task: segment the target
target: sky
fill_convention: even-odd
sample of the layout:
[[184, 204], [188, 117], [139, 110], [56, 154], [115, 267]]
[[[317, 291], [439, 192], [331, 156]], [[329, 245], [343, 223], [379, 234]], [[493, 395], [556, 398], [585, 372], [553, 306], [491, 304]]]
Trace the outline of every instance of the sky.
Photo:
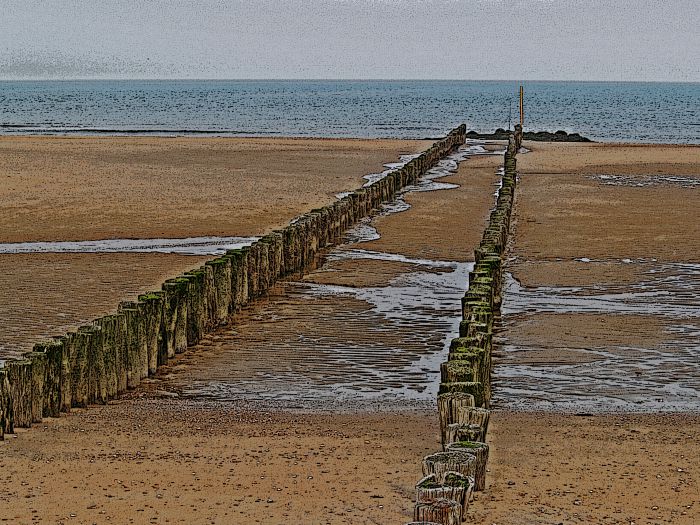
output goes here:
[[421, 79], [683, 81], [700, 82], [700, 11], [697, 0], [233, 0], [141, 0], [0, 0], [0, 79], [149, 78], [296, 79]]

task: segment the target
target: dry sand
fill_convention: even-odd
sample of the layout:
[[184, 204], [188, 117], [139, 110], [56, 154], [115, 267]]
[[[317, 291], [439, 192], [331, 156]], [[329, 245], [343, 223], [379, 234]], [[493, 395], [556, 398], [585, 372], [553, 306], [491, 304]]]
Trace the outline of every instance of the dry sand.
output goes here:
[[[697, 219], [700, 200], [700, 184], [692, 187], [660, 181], [650, 186], [636, 187], [634, 183], [648, 181], [650, 176], [676, 176], [700, 182], [700, 146], [642, 146], [591, 144], [593, 145], [527, 143], [534, 153], [519, 156], [518, 167], [523, 176], [517, 194], [518, 203], [516, 213], [517, 225], [514, 254], [523, 259], [588, 258], [592, 259], [625, 258], [652, 258], [675, 261], [697, 261], [700, 253], [700, 223]], [[628, 176], [629, 184], [615, 186], [603, 183], [595, 176]]]
[[116, 137], [1, 137], [0, 142], [0, 206], [0, 242], [87, 240], [115, 238], [178, 238], [188, 236], [246, 236], [260, 234], [285, 224], [296, 215], [332, 202], [336, 193], [361, 187], [365, 174], [382, 172], [384, 163], [397, 161], [399, 154], [423, 151], [431, 142], [399, 140], [177, 138]]
[[651, 415], [607, 415], [594, 417], [583, 415], [540, 413], [518, 413], [496, 411], [489, 429], [491, 452], [487, 490], [472, 507], [473, 522], [482, 524], [515, 525], [597, 524], [602, 525], [660, 524], [696, 525], [700, 520], [700, 417], [685, 414]]
[[405, 522], [412, 508], [417, 468], [416, 459], [436, 448], [438, 437], [431, 432], [419, 432], [434, 423], [434, 413], [306, 415], [212, 407], [167, 399], [153, 401], [134, 399], [49, 421], [0, 444], [0, 522], [16, 525], [43, 524], [234, 524], [385, 524]]

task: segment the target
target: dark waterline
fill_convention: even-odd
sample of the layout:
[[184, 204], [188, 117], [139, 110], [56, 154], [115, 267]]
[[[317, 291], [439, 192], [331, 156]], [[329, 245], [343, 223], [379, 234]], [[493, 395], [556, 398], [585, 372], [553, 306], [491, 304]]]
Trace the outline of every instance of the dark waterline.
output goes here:
[[[442, 136], [458, 122], [466, 122], [469, 129], [487, 133], [499, 127], [507, 128], [517, 119], [517, 81], [268, 80], [91, 80], [87, 81], [0, 81], [0, 134], [167, 135], [421, 138]], [[526, 104], [526, 128], [536, 130], [578, 132], [595, 140], [640, 142], [700, 144], [700, 83], [604, 82], [541, 82], [525, 82]]]

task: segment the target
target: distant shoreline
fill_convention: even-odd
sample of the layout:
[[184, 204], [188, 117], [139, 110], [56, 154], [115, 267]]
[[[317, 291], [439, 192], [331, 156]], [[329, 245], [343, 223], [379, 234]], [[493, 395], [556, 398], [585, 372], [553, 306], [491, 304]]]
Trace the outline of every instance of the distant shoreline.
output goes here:
[[[0, 135], [135, 135], [311, 137], [421, 139], [441, 137], [461, 121], [478, 133], [489, 134], [495, 130], [512, 128], [518, 119], [518, 81], [303, 80], [170, 81], [166, 80], [96, 80], [92, 81], [50, 81], [0, 82]], [[532, 140], [560, 141], [557, 130], [579, 134], [592, 140], [619, 143], [700, 143], [700, 93], [695, 84], [680, 83], [598, 82], [546, 82], [525, 82], [525, 130], [548, 131], [553, 136], [531, 136]]]

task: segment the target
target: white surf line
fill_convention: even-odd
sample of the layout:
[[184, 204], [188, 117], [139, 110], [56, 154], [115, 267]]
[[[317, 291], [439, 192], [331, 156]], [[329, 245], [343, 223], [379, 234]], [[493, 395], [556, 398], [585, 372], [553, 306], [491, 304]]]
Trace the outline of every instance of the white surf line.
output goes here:
[[228, 250], [241, 248], [253, 244], [259, 237], [210, 237], [193, 237], [174, 239], [157, 238], [153, 239], [113, 239], [82, 241], [41, 242], [0, 243], [0, 254], [70, 253], [161, 253], [191, 255], [223, 255]]

